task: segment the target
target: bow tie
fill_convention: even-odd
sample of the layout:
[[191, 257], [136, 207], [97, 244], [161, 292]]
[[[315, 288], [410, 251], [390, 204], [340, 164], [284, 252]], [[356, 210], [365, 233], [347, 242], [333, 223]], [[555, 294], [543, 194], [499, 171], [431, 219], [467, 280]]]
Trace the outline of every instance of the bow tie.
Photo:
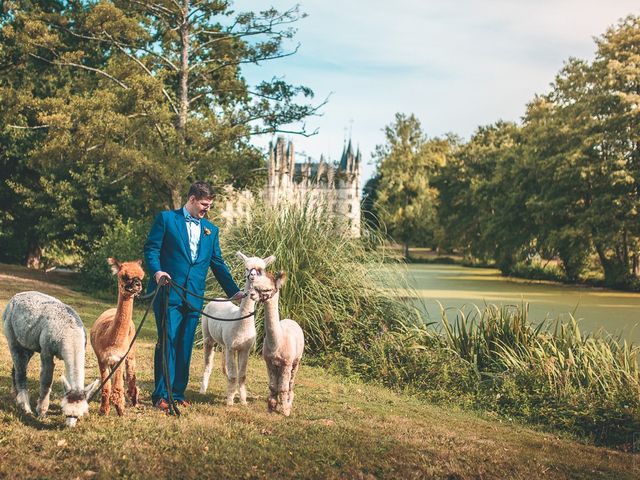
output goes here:
[[187, 223], [192, 222], [196, 224], [196, 225], [200, 225], [200, 219], [196, 218], [189, 214], [187, 214], [185, 218]]

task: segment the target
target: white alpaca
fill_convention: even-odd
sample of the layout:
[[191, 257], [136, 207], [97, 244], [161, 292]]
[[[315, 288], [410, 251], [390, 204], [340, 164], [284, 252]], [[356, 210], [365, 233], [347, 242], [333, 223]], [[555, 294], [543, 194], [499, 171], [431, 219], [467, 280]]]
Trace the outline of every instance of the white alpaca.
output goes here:
[[88, 412], [87, 400], [99, 386], [99, 379], [85, 389], [85, 357], [86, 335], [82, 322], [75, 311], [55, 298], [39, 292], [31, 291], [17, 294], [9, 300], [3, 315], [5, 332], [14, 364], [12, 374], [13, 386], [18, 406], [28, 413], [32, 413], [26, 385], [28, 363], [34, 353], [39, 351], [41, 360], [40, 393], [36, 411], [40, 417], [44, 417], [48, 409], [54, 370], [54, 356], [64, 361], [67, 378], [61, 377], [65, 392], [61, 403], [67, 426], [75, 426], [77, 419]]
[[263, 346], [263, 357], [268, 369], [270, 395], [268, 401], [268, 408], [271, 413], [280, 405], [285, 416], [290, 416], [294, 395], [293, 389], [296, 376], [304, 350], [304, 334], [298, 323], [290, 319], [280, 320], [278, 303], [279, 299], [279, 291], [285, 280], [285, 272], [278, 272], [275, 277], [270, 274], [256, 278], [253, 282], [253, 287], [265, 305], [265, 336]]
[[[201, 384], [200, 393], [204, 394], [207, 389], [210, 376], [213, 369], [214, 349], [216, 344], [221, 346], [224, 350], [224, 358], [223, 371], [227, 377], [227, 390], [226, 405], [233, 405], [236, 393], [239, 393], [240, 403], [246, 406], [246, 372], [249, 354], [256, 342], [255, 315], [236, 321], [218, 321], [202, 315], [202, 325], [205, 365]], [[257, 298], [256, 293], [251, 290], [251, 282], [264, 274], [266, 267], [276, 259], [272, 256], [265, 259], [257, 257], [247, 257], [239, 251], [236, 256], [245, 262], [245, 284], [244, 288], [245, 296], [238, 307], [230, 302], [209, 302], [203, 312], [214, 317], [227, 319], [245, 317], [254, 311]]]

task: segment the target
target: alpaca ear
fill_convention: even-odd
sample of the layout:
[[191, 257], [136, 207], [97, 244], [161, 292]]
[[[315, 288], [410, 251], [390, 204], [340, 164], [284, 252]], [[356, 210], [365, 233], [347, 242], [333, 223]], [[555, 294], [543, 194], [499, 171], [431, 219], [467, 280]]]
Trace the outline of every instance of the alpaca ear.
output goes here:
[[96, 379], [94, 382], [85, 388], [85, 396], [87, 400], [87, 402], [98, 388], [99, 388], [100, 384], [100, 379]]
[[63, 389], [65, 394], [71, 390], [71, 386], [65, 376], [63, 376], [62, 375], [61, 380], [63, 387]]
[[239, 259], [246, 263], [248, 257], [245, 256], [242, 252], [238, 251], [237, 252], [236, 254]]
[[276, 257], [273, 255], [270, 256], [264, 259], [265, 265], [266, 266], [268, 266], [276, 260]]
[[141, 266], [143, 265], [143, 260], [141, 259], [137, 259], [139, 260], [135, 260], [135, 264], [136, 263]]
[[108, 259], [107, 257], [107, 263], [111, 266], [111, 270], [114, 275], [118, 273], [121, 267], [121, 265], [119, 261], [113, 257], [109, 257]]
[[275, 284], [277, 289], [279, 290], [285, 282], [286, 280], [286, 272], [282, 271], [279, 271], [275, 276]]

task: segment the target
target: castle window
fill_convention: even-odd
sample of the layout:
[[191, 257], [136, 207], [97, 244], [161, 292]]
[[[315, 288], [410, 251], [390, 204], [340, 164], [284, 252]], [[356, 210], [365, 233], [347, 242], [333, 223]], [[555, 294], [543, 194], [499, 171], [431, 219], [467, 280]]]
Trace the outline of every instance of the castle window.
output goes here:
[[348, 206], [348, 212], [351, 213], [352, 213], [353, 206], [354, 205], [350, 204]]

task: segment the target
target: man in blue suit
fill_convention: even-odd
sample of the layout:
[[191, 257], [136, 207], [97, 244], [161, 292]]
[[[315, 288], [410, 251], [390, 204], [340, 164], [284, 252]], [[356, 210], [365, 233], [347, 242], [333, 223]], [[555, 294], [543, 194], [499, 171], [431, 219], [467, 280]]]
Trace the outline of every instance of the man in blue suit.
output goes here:
[[[197, 295], [204, 295], [206, 277], [209, 267], [228, 297], [235, 299], [242, 299], [242, 293], [233, 279], [221, 255], [217, 227], [204, 218], [211, 206], [213, 194], [210, 186], [206, 182], [196, 181], [189, 189], [187, 202], [183, 208], [172, 211], [162, 211], [156, 218], [144, 246], [144, 255], [148, 268], [153, 275], [147, 290], [153, 292], [157, 285], [166, 282], [164, 276]], [[190, 363], [195, 332], [203, 302], [201, 298], [186, 294], [187, 306], [177, 290], [171, 287], [168, 300], [166, 354], [169, 379], [174, 400], [181, 406], [189, 406], [185, 399], [184, 393], [188, 383]], [[154, 310], [158, 332], [158, 341], [156, 345], [154, 363], [155, 390], [152, 395], [154, 405], [165, 412], [169, 410], [167, 382], [163, 374], [162, 352], [161, 303], [159, 294], [154, 303]]]

